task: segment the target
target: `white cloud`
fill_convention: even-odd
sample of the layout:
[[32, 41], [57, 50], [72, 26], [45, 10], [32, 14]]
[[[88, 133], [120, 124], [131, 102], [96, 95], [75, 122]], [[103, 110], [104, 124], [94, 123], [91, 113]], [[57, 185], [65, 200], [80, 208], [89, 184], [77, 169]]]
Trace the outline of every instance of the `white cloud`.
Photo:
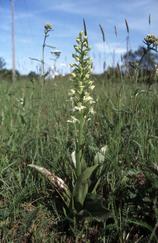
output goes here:
[[17, 43], [17, 44], [21, 43], [22, 44], [33, 44], [32, 38], [31, 40], [29, 37], [19, 37], [19, 35], [17, 39], [16, 37]]
[[121, 45], [121, 43], [117, 42], [110, 43], [108, 46], [108, 44], [99, 42], [100, 43], [95, 43], [94, 46], [96, 50], [102, 53], [104, 53], [111, 54], [115, 52], [115, 54], [119, 54], [118, 55], [126, 52], [126, 48]]
[[[158, 17], [157, 13], [158, 5], [158, 1], [156, 0], [142, 0], [136, 1], [138, 0], [134, 0], [132, 1], [122, 1], [120, 5], [120, 9], [122, 13], [122, 16], [128, 20], [129, 28], [132, 32], [135, 31], [139, 31], [139, 33], [148, 33], [149, 31], [156, 32], [157, 32], [157, 27]], [[122, 29], [124, 28], [125, 30], [125, 24], [121, 23], [121, 21], [118, 21], [118, 26]], [[148, 18], [149, 18], [149, 14], [151, 14], [151, 27], [149, 27]]]
[[52, 10], [56, 10], [65, 12], [74, 14], [78, 14], [83, 16], [84, 15], [98, 15], [97, 11], [96, 10], [96, 6], [94, 5], [93, 4], [94, 1], [91, 2], [91, 3], [88, 1], [80, 1], [76, 2], [72, 1], [64, 1], [63, 3], [59, 4], [56, 5], [52, 7]]
[[125, 11], [125, 12], [129, 12], [130, 13], [135, 11], [136, 10], [142, 11], [141, 10], [141, 9], [147, 6], [148, 7], [151, 3], [152, 5], [151, 1], [154, 2], [154, 0], [138, 0], [140, 1], [136, 0], [132, 0], [134, 1], [121, 1], [120, 5], [121, 9]]
[[25, 19], [34, 17], [36, 16], [32, 13], [28, 12], [29, 13], [23, 12], [17, 12], [15, 16], [15, 19], [20, 20], [21, 19]]
[[[40, 13], [44, 13], [52, 11], [57, 11], [64, 12], [66, 13], [79, 15], [83, 17], [86, 16], [93, 16], [97, 17], [99, 16], [101, 17], [110, 16], [109, 10], [105, 11], [105, 9], [100, 6], [105, 5], [105, 3], [101, 0], [99, 4], [98, 5], [98, 0], [81, 0], [77, 1], [71, 0], [58, 0], [54, 1], [48, 0], [43, 1], [41, 0], [40, 3], [41, 7], [42, 6], [44, 7], [38, 11], [38, 10], [35, 12]], [[111, 4], [110, 7], [111, 9]]]

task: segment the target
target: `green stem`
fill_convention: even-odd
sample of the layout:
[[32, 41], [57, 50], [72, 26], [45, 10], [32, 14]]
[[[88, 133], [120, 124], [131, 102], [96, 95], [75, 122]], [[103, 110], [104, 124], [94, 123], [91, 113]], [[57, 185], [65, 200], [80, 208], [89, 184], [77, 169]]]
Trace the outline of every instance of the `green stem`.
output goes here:
[[83, 126], [84, 124], [83, 119], [83, 115], [81, 112], [80, 116], [80, 120], [79, 118], [80, 124], [79, 122], [79, 127], [78, 131], [76, 135], [78, 135], [75, 137], [77, 137], [76, 139], [78, 138], [78, 140], [76, 140], [76, 146], [77, 147], [76, 154], [76, 171], [77, 169], [76, 173], [77, 177], [81, 175], [82, 169], [82, 163], [81, 159], [82, 157], [82, 153], [83, 137]]
[[44, 37], [42, 48], [42, 61], [41, 59], [42, 64], [42, 68], [41, 73], [43, 77], [45, 73], [45, 48], [46, 42], [47, 34], [45, 34]]

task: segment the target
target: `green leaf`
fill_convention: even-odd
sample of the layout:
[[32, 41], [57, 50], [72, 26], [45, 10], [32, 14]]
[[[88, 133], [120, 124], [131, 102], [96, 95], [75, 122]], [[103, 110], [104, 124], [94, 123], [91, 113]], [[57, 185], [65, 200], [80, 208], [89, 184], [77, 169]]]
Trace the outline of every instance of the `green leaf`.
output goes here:
[[99, 166], [98, 165], [97, 163], [96, 165], [94, 165], [85, 169], [85, 170], [79, 178], [79, 180], [83, 183], [90, 178], [95, 169]]
[[89, 186], [89, 180], [92, 174], [97, 167], [99, 165], [94, 165], [92, 166], [85, 169], [85, 170], [79, 178], [77, 178], [76, 183], [74, 190], [74, 195], [73, 193], [75, 201], [75, 202], [80, 205], [83, 206], [84, 202], [88, 192]]
[[73, 167], [76, 168], [76, 151], [73, 151], [71, 154], [72, 164], [73, 162]]
[[145, 222], [139, 220], [139, 221], [134, 220], [130, 219], [128, 219], [128, 223], [130, 224], [137, 225], [148, 230], [152, 233], [153, 229], [154, 228]]
[[78, 204], [82, 206], [83, 206], [84, 202], [88, 192], [88, 183], [83, 183], [85, 184], [81, 183], [77, 183], [75, 187], [75, 193], [74, 195], [76, 204], [78, 205]]
[[104, 161], [105, 157], [102, 153], [98, 152], [97, 152], [95, 156], [94, 161], [97, 163], [102, 163]]
[[105, 159], [106, 154], [108, 149], [108, 146], [106, 145], [102, 147], [99, 152], [97, 152], [94, 158], [95, 163], [103, 163]]
[[24, 117], [21, 113], [20, 116], [22, 124], [26, 125], [26, 122]]

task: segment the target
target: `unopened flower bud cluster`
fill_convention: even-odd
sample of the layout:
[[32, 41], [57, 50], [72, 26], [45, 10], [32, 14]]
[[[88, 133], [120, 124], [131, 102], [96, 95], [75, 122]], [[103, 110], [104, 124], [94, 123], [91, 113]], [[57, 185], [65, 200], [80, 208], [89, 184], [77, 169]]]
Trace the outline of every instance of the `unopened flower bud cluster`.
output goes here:
[[145, 43], [150, 46], [151, 45], [155, 46], [153, 47], [158, 46], [158, 37], [156, 37], [156, 36], [152, 34], [148, 34], [144, 39]]
[[92, 92], [94, 88], [95, 87], [93, 82], [90, 77], [91, 76], [92, 64], [91, 58], [88, 55], [89, 50], [87, 36], [82, 32], [80, 32], [79, 37], [76, 39], [77, 45], [74, 46], [76, 52], [73, 56], [75, 63], [70, 66], [73, 68], [72, 75], [72, 79], [74, 86], [74, 88], [70, 90], [69, 96], [72, 103], [72, 113], [71, 120], [68, 120], [68, 122], [75, 123], [80, 123], [80, 116], [84, 117], [84, 120], [89, 120], [94, 112], [93, 106], [95, 102], [94, 101], [92, 96]]
[[45, 23], [44, 30], [45, 34], [46, 34], [53, 29], [53, 28], [52, 24], [48, 23], [46, 25]]

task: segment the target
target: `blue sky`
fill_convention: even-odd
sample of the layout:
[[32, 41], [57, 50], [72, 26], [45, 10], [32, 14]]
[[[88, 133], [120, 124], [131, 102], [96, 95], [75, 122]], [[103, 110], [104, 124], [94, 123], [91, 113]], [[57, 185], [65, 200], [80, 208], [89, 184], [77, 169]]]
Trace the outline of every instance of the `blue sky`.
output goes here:
[[[52, 23], [54, 27], [54, 31], [52, 31], [48, 40], [48, 44], [55, 46], [62, 52], [60, 57], [57, 61], [57, 67], [64, 72], [69, 67], [64, 67], [73, 61], [71, 57], [73, 50], [74, 41], [79, 31], [82, 30], [82, 19], [85, 18], [87, 25], [89, 37], [89, 42], [92, 49], [91, 54], [94, 59], [95, 67], [95, 71], [99, 72], [102, 68], [102, 63], [104, 56], [108, 65], [113, 64], [115, 55], [115, 63], [120, 57], [121, 53], [126, 52], [126, 36], [127, 36], [124, 19], [126, 18], [128, 21], [130, 32], [130, 48], [135, 49], [142, 44], [144, 35], [151, 33], [158, 35], [158, 0], [98, 0], [37, 0], [14, 0], [15, 2], [16, 39], [16, 57], [17, 69], [24, 73], [37, 69], [37, 62], [29, 60], [29, 57], [40, 58], [41, 54], [41, 47], [43, 35], [43, 27], [45, 23]], [[4, 57], [7, 63], [7, 67], [11, 68], [11, 33], [10, 0], [0, 0], [0, 56]], [[103, 47], [101, 34], [99, 28], [99, 24], [101, 24], [105, 32], [106, 43]], [[46, 61], [50, 66], [54, 65], [48, 50], [47, 51], [47, 56]], [[118, 35], [116, 38], [114, 31], [115, 24], [117, 28]], [[148, 17], [151, 13], [151, 27], [148, 23]]]

